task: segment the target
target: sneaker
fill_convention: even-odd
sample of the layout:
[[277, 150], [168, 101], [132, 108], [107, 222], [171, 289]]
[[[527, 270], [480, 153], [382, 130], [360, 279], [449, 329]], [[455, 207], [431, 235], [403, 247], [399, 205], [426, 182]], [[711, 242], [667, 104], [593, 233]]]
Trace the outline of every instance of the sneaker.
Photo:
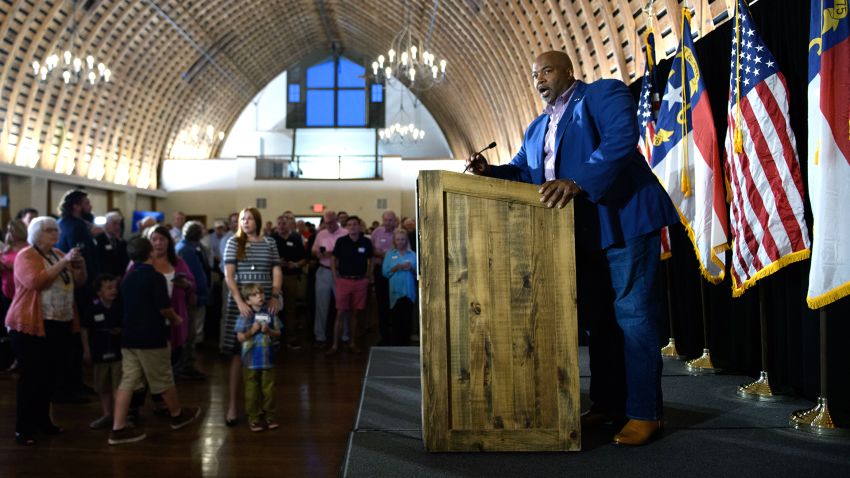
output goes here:
[[109, 415], [105, 415], [95, 420], [89, 424], [89, 428], [94, 429], [104, 429], [111, 426], [113, 422], [113, 417]]
[[183, 407], [177, 416], [170, 416], [171, 423], [170, 425], [173, 430], [176, 430], [186, 426], [196, 419], [201, 413], [201, 407]]
[[108, 442], [109, 445], [116, 445], [141, 441], [146, 438], [146, 434], [140, 429], [126, 427], [119, 430], [112, 430], [109, 435]]
[[287, 343], [287, 349], [295, 351], [301, 350], [302, 348], [302, 346], [297, 342]]
[[279, 428], [279, 424], [273, 419], [266, 419], [266, 426], [268, 430], [274, 430]]
[[257, 421], [249, 423], [249, 429], [253, 432], [261, 432], [265, 429], [264, 428], [261, 422]]

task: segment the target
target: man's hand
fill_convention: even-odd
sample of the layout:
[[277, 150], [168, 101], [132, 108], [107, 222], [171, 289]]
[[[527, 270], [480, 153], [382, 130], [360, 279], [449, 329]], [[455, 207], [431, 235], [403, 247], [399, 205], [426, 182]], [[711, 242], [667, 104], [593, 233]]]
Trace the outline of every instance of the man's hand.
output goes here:
[[581, 188], [573, 181], [569, 179], [556, 179], [545, 182], [539, 190], [541, 197], [540, 201], [546, 204], [550, 208], [556, 207], [563, 208], [569, 203], [574, 196], [581, 192]]
[[489, 174], [490, 166], [486, 158], [480, 153], [476, 153], [468, 158], [466, 163], [466, 167], [464, 172], [469, 171], [475, 175], [485, 175]]

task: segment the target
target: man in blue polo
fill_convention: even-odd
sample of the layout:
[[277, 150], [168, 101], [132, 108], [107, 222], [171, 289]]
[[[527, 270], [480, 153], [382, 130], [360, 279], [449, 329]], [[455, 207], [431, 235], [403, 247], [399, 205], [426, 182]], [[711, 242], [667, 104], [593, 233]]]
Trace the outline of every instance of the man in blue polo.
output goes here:
[[601, 80], [588, 84], [575, 80], [570, 59], [564, 52], [550, 51], [537, 56], [532, 67], [534, 86], [546, 105], [544, 112], [529, 125], [518, 153], [508, 165], [490, 166], [481, 154], [472, 155], [468, 161], [470, 170], [476, 174], [542, 185], [540, 189], [541, 199], [548, 207], [564, 207], [573, 200], [575, 210], [579, 321], [589, 328], [591, 368], [591, 409], [582, 415], [582, 426], [587, 427], [628, 419], [613, 441], [619, 445], [642, 445], [657, 435], [661, 427], [662, 401], [660, 381], [662, 367], [657, 329], [661, 311], [655, 291], [660, 242], [659, 229], [679, 221], [675, 207], [636, 149], [639, 134], [634, 120], [636, 108], [628, 88], [619, 80]]

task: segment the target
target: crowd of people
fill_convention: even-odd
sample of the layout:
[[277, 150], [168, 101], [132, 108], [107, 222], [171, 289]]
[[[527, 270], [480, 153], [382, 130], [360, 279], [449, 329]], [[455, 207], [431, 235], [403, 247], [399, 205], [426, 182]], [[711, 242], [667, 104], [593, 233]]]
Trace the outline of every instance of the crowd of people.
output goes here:
[[[368, 332], [380, 332], [380, 345], [409, 345], [415, 316], [416, 288], [415, 221], [387, 211], [369, 226], [356, 216], [326, 210], [318, 227], [308, 221], [300, 221], [289, 211], [264, 224], [260, 212], [250, 207], [213, 222], [212, 229], [178, 211], [167, 225], [147, 216], [128, 232], [121, 211], [109, 211], [97, 225], [86, 191], [71, 190], [62, 197], [57, 218], [27, 207], [8, 223], [0, 263], [0, 303], [6, 326], [2, 331], [14, 354], [8, 369], [18, 374], [15, 439], [20, 445], [33, 446], [40, 435], [65, 433], [53, 420], [51, 403], [88, 403], [90, 395], [98, 395], [103, 413], [89, 424], [91, 428], [109, 430], [108, 444], [115, 445], [139, 441], [146, 437], [139, 415], [148, 397], [155, 414], [169, 419], [174, 430], [187, 426], [203, 412], [199, 407], [182, 407], [175, 383], [208, 379], [196, 362], [196, 347], [217, 335], [219, 352], [229, 357], [226, 426], [240, 423], [239, 394], [244, 393], [246, 423], [252, 431], [276, 430], [273, 368], [280, 347], [296, 352], [310, 347], [332, 357], [346, 347], [350, 353], [361, 353]], [[369, 303], [374, 303], [375, 317], [363, 317]], [[83, 376], [84, 364], [92, 370], [91, 380]]]

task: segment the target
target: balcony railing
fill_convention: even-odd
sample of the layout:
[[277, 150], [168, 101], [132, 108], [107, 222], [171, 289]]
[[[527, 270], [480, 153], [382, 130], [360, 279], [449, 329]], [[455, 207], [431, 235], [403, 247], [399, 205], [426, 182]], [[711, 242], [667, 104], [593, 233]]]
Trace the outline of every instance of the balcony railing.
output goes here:
[[382, 155], [342, 155], [338, 156], [322, 155], [297, 155], [295, 156], [264, 156], [256, 158], [256, 166], [255, 179], [262, 180], [296, 179], [319, 180], [345, 180], [368, 179], [382, 179]]

